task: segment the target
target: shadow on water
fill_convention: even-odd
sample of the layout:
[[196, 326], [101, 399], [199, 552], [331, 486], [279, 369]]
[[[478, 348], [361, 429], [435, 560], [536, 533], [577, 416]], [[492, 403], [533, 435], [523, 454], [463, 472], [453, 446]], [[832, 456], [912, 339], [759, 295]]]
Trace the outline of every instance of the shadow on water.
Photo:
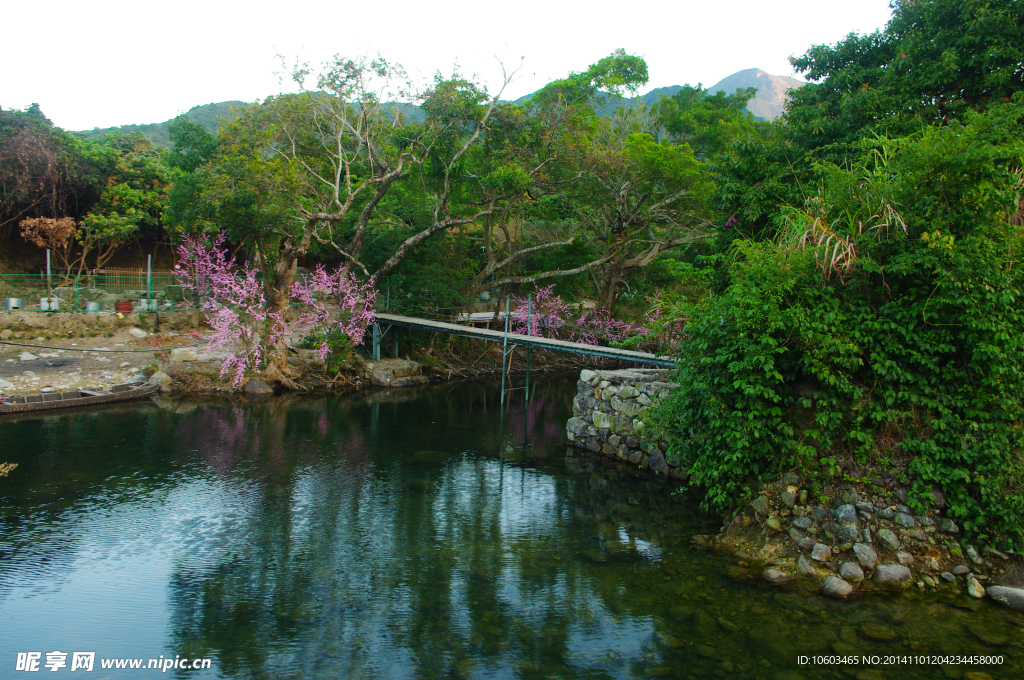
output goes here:
[[[1017, 614], [964, 598], [909, 594], [837, 604], [806, 593], [772, 591], [735, 560], [693, 550], [688, 536], [715, 529], [718, 523], [655, 478], [563, 445], [575, 384], [572, 378], [535, 379], [529, 403], [515, 392], [501, 410], [496, 384], [466, 383], [426, 389], [272, 400], [250, 404], [164, 400], [160, 407], [77, 414], [0, 424], [6, 459], [20, 464], [14, 476], [0, 481], [0, 618], [4, 623], [0, 664], [12, 663], [17, 651], [96, 650], [97, 656], [213, 658], [212, 671], [177, 673], [182, 677], [299, 678], [567, 677], [799, 678], [965, 677], [966, 671], [982, 671], [994, 678], [1020, 677], [1023, 621]], [[921, 655], [943, 653], [1004, 655], [1004, 665], [980, 667], [800, 667], [797, 655]], [[152, 677], [151, 673], [120, 670], [115, 677]]]

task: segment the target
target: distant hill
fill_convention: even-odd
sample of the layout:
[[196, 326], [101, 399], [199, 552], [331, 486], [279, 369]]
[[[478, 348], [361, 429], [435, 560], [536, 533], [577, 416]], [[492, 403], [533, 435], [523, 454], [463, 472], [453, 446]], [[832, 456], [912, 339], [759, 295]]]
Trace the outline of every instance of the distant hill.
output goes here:
[[[169, 125], [171, 120], [160, 123], [137, 125], [126, 125], [118, 127], [70, 132], [81, 139], [95, 138], [111, 132], [132, 133], [136, 132], [141, 133], [155, 145], [168, 148], [172, 146], [169, 134]], [[215, 133], [220, 120], [234, 116], [236, 110], [248, 106], [246, 102], [236, 101], [229, 101], [193, 107], [186, 114], [190, 120], [201, 125], [209, 132]]]
[[[763, 120], [773, 120], [782, 114], [787, 90], [801, 87], [806, 83], [790, 77], [772, 75], [759, 69], [753, 68], [734, 73], [706, 89], [711, 95], [721, 90], [731, 95], [738, 88], [755, 87], [758, 91], [757, 96], [748, 103], [747, 109], [757, 118]], [[681, 86], [675, 85], [655, 89], [634, 99], [623, 99], [609, 102], [603, 106], [594, 107], [599, 116], [610, 116], [620, 106], [631, 106], [639, 99], [649, 108], [662, 96], [670, 97], [680, 90]], [[536, 94], [534, 93], [517, 99], [512, 103], [521, 104]]]
[[[771, 75], [759, 69], [753, 68], [737, 72], [707, 88], [708, 92], [715, 93], [721, 90], [731, 94], [738, 88], [755, 87], [759, 93], [748, 105], [748, 109], [755, 117], [765, 120], [773, 120], [782, 114], [787, 90], [802, 87], [805, 83], [790, 77]], [[235, 111], [249, 105], [240, 101], [228, 101], [194, 107], [186, 113], [190, 120], [200, 124], [211, 133], [215, 133], [220, 120], [235, 116]], [[169, 121], [145, 125], [130, 125], [70, 133], [84, 139], [98, 137], [110, 132], [140, 132], [157, 146], [170, 147]], [[636, 99], [624, 99], [612, 101], [596, 109], [599, 116], [611, 115], [619, 107], [633, 105], [638, 99], [650, 108], [662, 96], [671, 96], [680, 90], [681, 86], [676, 85], [654, 89]], [[422, 110], [414, 104], [394, 103], [398, 110], [412, 120], [421, 122], [424, 117]], [[514, 104], [522, 104], [537, 93], [533, 93], [515, 100]]]
[[730, 94], [741, 88], [754, 87], [758, 90], [757, 96], [748, 103], [748, 110], [756, 117], [768, 120], [773, 120], [782, 114], [788, 90], [802, 87], [805, 82], [786, 76], [775, 76], [756, 68], [736, 72], [706, 89], [713, 94], [720, 90]]

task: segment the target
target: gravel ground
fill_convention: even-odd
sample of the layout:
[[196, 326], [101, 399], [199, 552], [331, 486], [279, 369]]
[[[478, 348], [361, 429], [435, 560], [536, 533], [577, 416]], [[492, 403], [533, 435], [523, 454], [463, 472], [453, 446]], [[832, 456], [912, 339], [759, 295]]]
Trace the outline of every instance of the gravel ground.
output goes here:
[[[54, 349], [0, 344], [0, 395], [15, 396], [53, 390], [59, 392], [81, 388], [106, 390], [157, 364], [156, 350], [199, 343], [198, 338], [172, 333], [149, 334], [137, 329], [119, 329], [110, 337], [63, 338], [27, 337], [7, 340], [28, 345], [44, 345]], [[143, 350], [129, 352], [124, 350]]]

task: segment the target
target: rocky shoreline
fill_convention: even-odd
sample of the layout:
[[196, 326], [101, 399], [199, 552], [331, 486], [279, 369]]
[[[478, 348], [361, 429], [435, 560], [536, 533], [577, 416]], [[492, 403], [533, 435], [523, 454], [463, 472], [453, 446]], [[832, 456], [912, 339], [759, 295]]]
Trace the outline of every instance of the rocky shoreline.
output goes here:
[[989, 545], [981, 548], [960, 539], [961, 530], [954, 520], [944, 516], [945, 499], [939, 490], [931, 491], [931, 509], [919, 515], [912, 512], [909, 506], [909, 480], [887, 473], [838, 489], [835, 500], [820, 498], [812, 502], [797, 473], [790, 473], [763, 488], [760, 494], [724, 524], [717, 536], [694, 536], [694, 543], [703, 548], [731, 554], [738, 560], [739, 577], [755, 576], [758, 568], [762, 580], [774, 586], [800, 585], [838, 600], [854, 597], [860, 592], [901, 590], [906, 588], [964, 594], [977, 599], [988, 597], [1018, 611], [1024, 611], [1024, 573], [1018, 556], [1007, 554]]
[[[841, 601], [865, 592], [909, 589], [965, 594], [976, 599], [989, 598], [1024, 613], [1024, 569], [1019, 556], [1007, 554], [990, 545], [980, 547], [964, 540], [956, 520], [945, 515], [946, 499], [938, 489], [931, 490], [928, 510], [916, 514], [910, 507], [909, 478], [887, 471], [838, 486], [812, 493], [795, 472], [767, 485], [738, 513], [727, 516], [719, 534], [693, 536], [694, 545], [734, 557], [738, 561], [729, 573], [738, 580], [761, 580], [773, 586], [803, 588]], [[646, 469], [681, 483], [688, 481], [687, 471], [665, 458], [666, 442], [649, 440], [645, 419], [648, 411], [677, 387], [665, 369], [628, 369], [616, 371], [582, 370], [571, 417], [565, 428], [569, 444]]]

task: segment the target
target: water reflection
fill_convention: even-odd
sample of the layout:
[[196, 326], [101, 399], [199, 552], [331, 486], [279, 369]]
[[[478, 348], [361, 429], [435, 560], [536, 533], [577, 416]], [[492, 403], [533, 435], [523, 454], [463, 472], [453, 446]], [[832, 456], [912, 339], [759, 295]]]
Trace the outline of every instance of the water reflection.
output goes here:
[[[841, 670], [795, 668], [796, 653], [988, 651], [1020, 652], [1022, 619], [1008, 612], [958, 598], [908, 596], [841, 605], [763, 587], [732, 560], [691, 550], [687, 538], [717, 525], [656, 478], [562, 446], [574, 380], [535, 381], [529, 404], [514, 396], [500, 412], [495, 385], [473, 383], [411, 392], [379, 391], [340, 398], [303, 398], [246, 404], [163, 401], [158, 409], [138, 408], [0, 423], [0, 433], [20, 474], [0, 482], [0, 616], [4, 624], [0, 665], [24, 650], [96, 650], [99, 657], [212, 657], [215, 667], [206, 677], [282, 678], [525, 677], [746, 677], [844, 677]], [[928, 669], [902, 668], [900, 677], [932, 677]], [[1015, 677], [1009, 666], [985, 670], [993, 677]]]

